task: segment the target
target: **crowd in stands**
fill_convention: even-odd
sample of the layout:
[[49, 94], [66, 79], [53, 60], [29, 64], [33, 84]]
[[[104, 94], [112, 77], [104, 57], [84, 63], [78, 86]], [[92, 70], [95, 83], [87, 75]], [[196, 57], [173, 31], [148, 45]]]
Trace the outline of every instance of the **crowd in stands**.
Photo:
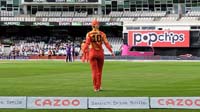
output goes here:
[[0, 42], [0, 57], [3, 53], [2, 47], [3, 47]]
[[[73, 46], [73, 50], [74, 55], [78, 55], [78, 54], [80, 50], [80, 43], [74, 43], [69, 41], [57, 40], [53, 40], [51, 37], [47, 44], [46, 41], [37, 41], [37, 39], [33, 38], [29, 37], [31, 38], [26, 38], [26, 40], [12, 40], [13, 43], [10, 47], [10, 52], [8, 54], [11, 56], [28, 56], [32, 55], [45, 56], [49, 55], [56, 56], [65, 56], [66, 54], [66, 49], [67, 45], [71, 45]], [[0, 54], [3, 55], [3, 48], [1, 44], [0, 49]]]
[[[0, 56], [34, 56], [32, 55], [41, 56], [49, 56], [47, 55], [56, 56], [66, 56], [66, 49], [68, 45], [71, 45], [73, 49], [72, 50], [73, 55], [76, 56], [81, 55], [80, 52], [80, 47], [81, 41], [76, 41], [72, 42], [67, 40], [59, 39], [58, 39], [54, 37], [31, 37], [23, 39], [21, 39], [18, 37], [12, 37], [9, 41], [10, 45], [9, 52], [8, 52], [3, 49], [3, 45], [0, 44]], [[116, 37], [117, 38], [111, 37], [108, 40], [112, 46], [114, 52], [119, 52], [120, 48], [120, 47], [122, 44], [123, 43], [121, 39]], [[102, 47], [105, 49], [104, 53], [105, 55], [109, 55], [110, 53], [104, 48], [105, 46]], [[5, 53], [6, 52], [8, 53]]]

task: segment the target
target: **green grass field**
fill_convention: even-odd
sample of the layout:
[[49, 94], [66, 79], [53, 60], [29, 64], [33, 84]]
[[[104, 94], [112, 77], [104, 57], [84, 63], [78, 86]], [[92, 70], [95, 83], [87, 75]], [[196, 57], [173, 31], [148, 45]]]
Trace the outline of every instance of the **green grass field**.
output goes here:
[[[166, 96], [200, 96], [200, 62], [105, 62], [103, 76], [103, 80], [102, 85], [104, 89], [103, 91], [97, 93], [93, 92], [92, 82], [90, 69], [89, 64], [77, 62], [73, 63], [66, 63], [63, 61], [4, 61], [0, 60], [0, 96], [77, 96], [81, 96], [85, 97], [90, 96], [94, 96], [98, 97], [103, 96]], [[200, 110], [189, 110], [161, 109], [139, 110], [112, 110], [108, 109], [77, 110], [34, 110], [12, 109], [1, 109], [0, 112], [101, 112], [159, 112], [199, 112]]]

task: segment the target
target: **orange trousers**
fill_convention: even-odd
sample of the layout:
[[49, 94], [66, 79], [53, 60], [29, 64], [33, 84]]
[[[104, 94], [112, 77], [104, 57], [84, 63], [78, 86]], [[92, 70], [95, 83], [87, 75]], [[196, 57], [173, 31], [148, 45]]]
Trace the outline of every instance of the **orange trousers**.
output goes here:
[[93, 86], [95, 90], [99, 90], [101, 86], [102, 73], [104, 62], [104, 54], [102, 50], [98, 51], [94, 50], [91, 50], [89, 53], [89, 57], [90, 65], [92, 72], [92, 74]]

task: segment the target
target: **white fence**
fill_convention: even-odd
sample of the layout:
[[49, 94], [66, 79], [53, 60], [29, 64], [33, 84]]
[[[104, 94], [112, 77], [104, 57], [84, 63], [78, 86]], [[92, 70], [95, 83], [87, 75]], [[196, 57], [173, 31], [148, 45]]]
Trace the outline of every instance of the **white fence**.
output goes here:
[[18, 109], [155, 109], [159, 108], [174, 109], [200, 109], [200, 97], [35, 97], [15, 96], [0, 96], [0, 109], [11, 109], [15, 108]]

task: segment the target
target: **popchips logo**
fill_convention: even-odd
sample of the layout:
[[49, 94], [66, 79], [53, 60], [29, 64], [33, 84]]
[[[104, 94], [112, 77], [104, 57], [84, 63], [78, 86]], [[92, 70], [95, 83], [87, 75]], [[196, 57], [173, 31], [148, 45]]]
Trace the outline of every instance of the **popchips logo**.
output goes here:
[[189, 47], [189, 31], [129, 31], [128, 41], [129, 45], [134, 46], [144, 46], [161, 47]]
[[134, 40], [134, 45], [138, 45], [137, 44], [142, 42], [146, 42], [148, 46], [152, 46], [153, 43], [160, 42], [170, 42], [171, 44], [175, 44], [177, 42], [183, 42], [184, 40], [184, 34], [176, 34], [172, 32], [168, 33], [168, 32], [163, 33], [165, 34], [158, 34], [154, 32], [151, 32], [143, 34], [141, 33], [136, 33], [133, 35], [134, 37], [133, 36]]

